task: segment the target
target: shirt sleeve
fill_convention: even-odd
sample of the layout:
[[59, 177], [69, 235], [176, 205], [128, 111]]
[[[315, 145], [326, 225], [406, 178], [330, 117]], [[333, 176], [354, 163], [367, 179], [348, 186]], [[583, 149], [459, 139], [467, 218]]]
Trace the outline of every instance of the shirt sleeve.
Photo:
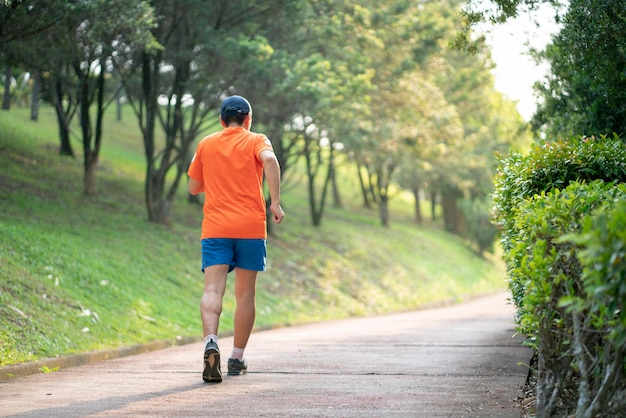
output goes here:
[[258, 134], [256, 139], [255, 148], [255, 154], [260, 161], [260, 155], [262, 151], [267, 150], [273, 151], [273, 147], [269, 139], [263, 134]]
[[200, 152], [200, 147], [199, 145], [193, 157], [189, 167], [187, 173], [189, 177], [202, 182], [203, 178], [202, 161], [198, 156]]

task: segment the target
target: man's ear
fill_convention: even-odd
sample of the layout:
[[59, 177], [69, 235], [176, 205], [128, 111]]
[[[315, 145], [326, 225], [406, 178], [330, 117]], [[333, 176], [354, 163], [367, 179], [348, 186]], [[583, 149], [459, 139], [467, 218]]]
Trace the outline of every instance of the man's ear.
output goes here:
[[220, 117], [220, 121], [221, 125], [225, 128], [228, 127], [221, 116]]

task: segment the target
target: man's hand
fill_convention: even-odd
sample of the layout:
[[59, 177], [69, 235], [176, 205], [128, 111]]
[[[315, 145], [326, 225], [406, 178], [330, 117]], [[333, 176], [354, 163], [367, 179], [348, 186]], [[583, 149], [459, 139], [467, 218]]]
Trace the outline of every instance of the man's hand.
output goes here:
[[283, 221], [285, 214], [280, 204], [276, 204], [272, 203], [270, 206], [270, 210], [273, 215], [273, 221], [274, 223], [279, 224]]

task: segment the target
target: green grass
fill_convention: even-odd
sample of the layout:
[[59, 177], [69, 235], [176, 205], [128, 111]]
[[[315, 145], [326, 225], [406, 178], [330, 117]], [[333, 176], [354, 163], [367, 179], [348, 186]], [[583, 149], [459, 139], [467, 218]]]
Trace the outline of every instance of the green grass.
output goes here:
[[[148, 223], [143, 196], [144, 156], [135, 118], [127, 111], [122, 122], [107, 119], [100, 165], [97, 176], [98, 196], [82, 195], [82, 159], [57, 156], [57, 131], [52, 110], [42, 107], [39, 122], [30, 122], [26, 108], [0, 113], [0, 367], [61, 355], [119, 347], [157, 340], [174, 340], [177, 336], [200, 337], [202, 333], [198, 306], [203, 284], [199, 250], [200, 206], [188, 204], [182, 187], [166, 226]], [[400, 196], [393, 202], [391, 228], [380, 227], [375, 210], [362, 209], [354, 185], [343, 179], [344, 208], [328, 208], [320, 228], [310, 226], [304, 187], [286, 187], [283, 199], [287, 217], [268, 241], [268, 271], [259, 275], [257, 327], [278, 326], [415, 309], [430, 303], [506, 289], [502, 262], [478, 257], [458, 238], [441, 231], [434, 223], [420, 228], [411, 222], [411, 203]], [[231, 277], [225, 301], [220, 333], [231, 333], [234, 303]], [[80, 153], [80, 142], [75, 138], [75, 152]]]

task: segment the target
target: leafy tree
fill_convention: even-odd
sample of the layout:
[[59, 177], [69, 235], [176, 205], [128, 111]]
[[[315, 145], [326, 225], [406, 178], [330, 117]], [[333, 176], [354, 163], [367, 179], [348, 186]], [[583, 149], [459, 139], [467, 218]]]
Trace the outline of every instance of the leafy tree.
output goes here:
[[[137, 50], [133, 60], [116, 60], [117, 70], [124, 84], [128, 99], [136, 115], [142, 133], [146, 162], [145, 199], [149, 221], [164, 223], [169, 213], [171, 204], [188, 163], [189, 149], [197, 131], [206, 121], [206, 116], [215, 106], [218, 97], [211, 98], [208, 94], [218, 95], [219, 91], [202, 90], [206, 79], [193, 72], [194, 48], [203, 48], [203, 53], [210, 54], [209, 46], [201, 43], [202, 30], [199, 25], [207, 12], [196, 2], [188, 2], [185, 8], [173, 1], [152, 1], [158, 23], [152, 30], [152, 34], [162, 47], [155, 49]], [[168, 186], [167, 179], [172, 166], [177, 168], [172, 181]], [[192, 105], [190, 109], [184, 109], [185, 100]], [[163, 135], [159, 137], [159, 124]], [[194, 84], [193, 77], [199, 77]]]
[[[260, 18], [249, 20], [247, 32], [250, 39], [265, 40], [266, 44], [261, 54], [243, 53], [232, 66], [243, 76], [234, 81], [232, 88], [252, 100], [254, 111], [254, 126], [265, 133], [271, 141], [281, 167], [281, 178], [283, 190], [297, 183], [298, 175], [294, 172], [292, 177], [292, 168], [301, 155], [300, 137], [293, 134], [292, 122], [300, 114], [303, 100], [296, 68], [300, 60], [308, 58], [305, 46], [315, 39], [310, 32], [310, 28], [316, 28], [318, 24], [304, 23], [311, 16], [314, 3], [307, 0], [296, 1], [292, 0], [279, 4], [267, 1], [258, 3], [259, 10], [269, 7], [279, 9], [260, 14]], [[267, 222], [268, 234], [272, 234], [273, 223]], [[224, 78], [225, 74], [218, 73], [215, 77]], [[269, 212], [269, 191], [266, 196]]]
[[[320, 226], [328, 192], [332, 186], [336, 204], [340, 200], [335, 180], [337, 155], [344, 139], [346, 122], [355, 118], [354, 108], [358, 107], [358, 94], [367, 83], [367, 76], [363, 75], [364, 67], [359, 63], [364, 62], [362, 50], [353, 47], [347, 51], [346, 39], [351, 45], [360, 41], [356, 34], [361, 30], [367, 11], [349, 0], [308, 2], [302, 10], [304, 22], [293, 33], [293, 41], [280, 44], [289, 54], [289, 58], [284, 56], [282, 83], [273, 84], [272, 97], [281, 105], [284, 117], [282, 124], [290, 129], [282, 134], [282, 144], [275, 147], [281, 156], [282, 152], [288, 149], [293, 159], [303, 157], [311, 218], [313, 226]], [[267, 107], [276, 107], [269, 103]]]
[[554, 38], [546, 50], [544, 56], [550, 64], [550, 72], [545, 83], [538, 83], [539, 96], [543, 99], [533, 120], [534, 128], [545, 130], [548, 137], [579, 135], [622, 134], [626, 133], [626, 18], [624, 14], [626, 2], [606, 0], [572, 0], [562, 23], [562, 29]]
[[[416, 117], [419, 111], [414, 102], [415, 91], [409, 88], [417, 83], [410, 77], [417, 75], [415, 71], [424, 60], [441, 52], [444, 45], [436, 40], [443, 36], [441, 20], [445, 18], [440, 14], [443, 7], [438, 3], [413, 4], [400, 1], [391, 1], [376, 5], [371, 12], [371, 34], [367, 39], [366, 50], [370, 60], [368, 66], [373, 73], [371, 83], [374, 87], [369, 94], [371, 98], [359, 117], [365, 118], [356, 131], [360, 134], [356, 142], [349, 142], [349, 150], [358, 160], [357, 165], [368, 173], [363, 178], [359, 169], [359, 179], [378, 206], [381, 222], [385, 226], [389, 226], [389, 211], [388, 206], [392, 193], [396, 173], [400, 166], [405, 154], [404, 144], [416, 135]], [[366, 118], [376, 117], [375, 124]]]
[[[105, 99], [105, 82], [111, 57], [115, 55], [124, 55], [127, 50], [151, 43], [151, 38], [147, 30], [152, 24], [151, 10], [146, 2], [139, 0], [133, 2], [118, 0], [99, 0], [77, 4], [71, 23], [75, 31], [70, 33], [77, 39], [75, 44], [66, 43], [72, 46], [67, 57], [77, 79], [77, 89], [85, 174], [84, 179], [84, 194], [95, 194], [95, 171], [97, 167], [102, 141], [104, 111], [110, 102]], [[95, 119], [92, 120], [92, 108], [95, 104]], [[111, 9], [119, 11], [114, 15], [109, 14]]]
[[404, 97], [400, 96], [405, 103], [410, 112], [407, 116], [410, 120], [402, 146], [403, 150], [397, 180], [399, 185], [413, 194], [415, 205], [415, 221], [421, 224], [422, 218], [420, 207], [420, 194], [434, 178], [432, 174], [437, 166], [441, 166], [446, 157], [461, 141], [463, 133], [462, 125], [455, 107], [447, 102], [441, 89], [427, 80], [425, 73], [412, 76], [410, 81], [403, 89]]
[[45, 71], [41, 77], [43, 94], [44, 100], [48, 101], [53, 107], [56, 113], [59, 132], [60, 145], [59, 150], [59, 155], [75, 156], [70, 139], [70, 127], [73, 119], [78, 109], [78, 98], [75, 79], [68, 64], [61, 61], [63, 57], [59, 56], [59, 60], [51, 60], [50, 62], [52, 71]]
[[[467, 235], [470, 230], [475, 228], [467, 223], [484, 223], [484, 219], [470, 219], [465, 215], [476, 214], [475, 210], [463, 211], [462, 208], [474, 208], [481, 205], [461, 202], [465, 199], [481, 199], [490, 194], [493, 186], [491, 178], [497, 164], [497, 153], [507, 153], [512, 147], [521, 146], [530, 140], [527, 126], [515, 108], [514, 103], [495, 90], [493, 76], [489, 71], [492, 67], [489, 52], [483, 38], [474, 43], [475, 53], [471, 54], [453, 49], [448, 49], [442, 60], [429, 63], [437, 84], [441, 86], [445, 97], [456, 110], [462, 126], [462, 141], [455, 144], [446, 156], [447, 163], [434, 166], [430, 173], [430, 184], [441, 196], [445, 228], [460, 235]], [[489, 217], [486, 210], [484, 216]]]
[[549, 4], [553, 6], [555, 10], [555, 18], [559, 20], [559, 11], [564, 0], [490, 0], [486, 2], [482, 0], [469, 0], [463, 6], [460, 13], [463, 17], [463, 22], [456, 34], [454, 41], [451, 44], [457, 49], [469, 51], [475, 53], [480, 49], [481, 42], [484, 41], [484, 37], [475, 37], [473, 31], [476, 26], [486, 22], [498, 24], [503, 23], [521, 13], [532, 13], [538, 9], [542, 4]]
[[[273, 27], [277, 21], [285, 21], [297, 3], [260, 1], [256, 2], [233, 1], [225, 4], [209, 3], [197, 0], [181, 3], [170, 0], [154, 0], [152, 4], [159, 19], [152, 33], [163, 48], [158, 51], [143, 51], [130, 62], [119, 62], [118, 67], [142, 132], [147, 164], [145, 195], [149, 220], [158, 223], [166, 222], [173, 199], [189, 162], [192, 143], [202, 131], [217, 121], [217, 110], [222, 97], [236, 92], [248, 96], [254, 104], [256, 99], [245, 92], [245, 88], [253, 84], [253, 78], [248, 72], [253, 69], [267, 65], [273, 53], [265, 28]], [[160, 139], [160, 130], [165, 138]]]
[[542, 101], [532, 121], [534, 129], [542, 131], [550, 137], [568, 137], [572, 135], [594, 135], [616, 133], [621, 134], [625, 132], [626, 109], [624, 105], [626, 78], [623, 71], [626, 64], [626, 22], [623, 15], [624, 1], [596, 0], [574, 0], [567, 2], [556, 0], [490, 0], [491, 8], [485, 8], [481, 1], [471, 0], [465, 8], [466, 26], [458, 35], [456, 46], [473, 48], [468, 36], [470, 28], [482, 21], [502, 22], [520, 13], [533, 13], [540, 4], [552, 4], [555, 8], [555, 19], [562, 24], [562, 28], [545, 51], [537, 52], [537, 56], [546, 60], [550, 65], [550, 71], [545, 82], [536, 82], [536, 88]]
[[[45, 57], [42, 61], [50, 62], [57, 59], [59, 54], [45, 54], [54, 50], [49, 43], [55, 38], [51, 34], [67, 16], [68, 10], [67, 5], [74, 2], [55, 0], [40, 1], [14, 0], [0, 2], [0, 62], [5, 61], [9, 66], [19, 63], [32, 67], [37, 68], [36, 62], [38, 58]], [[69, 123], [71, 119], [66, 112], [59, 115], [60, 148], [59, 152], [63, 155], [74, 155], [69, 138]], [[9, 109], [10, 91], [5, 87], [3, 107]], [[33, 100], [33, 106], [38, 105]], [[35, 73], [39, 73], [39, 70], [35, 69]], [[43, 80], [40, 76], [36, 80]], [[62, 106], [56, 109], [61, 110]], [[72, 100], [68, 102], [74, 104]]]
[[61, 6], [68, 4], [76, 3], [75, 1], [59, 0], [1, 0], [0, 5], [0, 44], [3, 48], [0, 50], [7, 51], [5, 48], [9, 43], [35, 37], [40, 34], [44, 33], [51, 27], [62, 21], [66, 14], [67, 10]]
[[[380, 3], [345, 0], [229, 2], [225, 7], [200, 1], [153, 0], [151, 4], [158, 19], [150, 32], [162, 47], [155, 50], [144, 33], [135, 40], [126, 35], [124, 15], [116, 16], [120, 27], [108, 26], [105, 19], [91, 30], [99, 2], [69, 2], [51, 38], [64, 51], [56, 57], [41, 55], [51, 63], [42, 75], [44, 97], [56, 104], [61, 130], [75, 114], [80, 115], [83, 144], [92, 162], [100, 147], [98, 119], [115, 93], [105, 87], [110, 73], [122, 80], [127, 97], [137, 115], [144, 142], [147, 163], [146, 198], [149, 220], [165, 223], [172, 201], [191, 156], [192, 143], [204, 129], [213, 129], [220, 98], [233, 92], [248, 96], [255, 105], [255, 120], [270, 137], [285, 171], [299, 158], [304, 157], [313, 224], [321, 222], [327, 193], [332, 189], [336, 206], [341, 200], [335, 177], [338, 160], [356, 164], [365, 202], [378, 204], [383, 224], [389, 224], [388, 201], [400, 182], [409, 181], [416, 197], [420, 188], [448, 184], [461, 196], [482, 188], [481, 168], [490, 160], [476, 152], [480, 163], [465, 168], [461, 158], [498, 129], [477, 130], [477, 126], [496, 126], [477, 116], [490, 94], [484, 56], [470, 63], [471, 71], [455, 78], [449, 76], [464, 65], [460, 58], [456, 64], [446, 46], [458, 21], [458, 1], [414, 3], [398, 0], [390, 0]], [[459, 139], [455, 113], [461, 119], [465, 140]], [[90, 103], [95, 104], [95, 122], [85, 109], [91, 109]], [[471, 185], [467, 185], [467, 172], [477, 177]], [[121, 34], [122, 38], [106, 38], [111, 33]], [[477, 103], [470, 110], [466, 102]], [[490, 151], [497, 147], [480, 145]], [[76, 39], [63, 34], [74, 33]]]
[[[10, 46], [7, 56], [41, 72], [50, 73], [41, 78], [49, 81], [49, 96], [57, 111], [62, 141], [61, 153], [73, 154], [69, 142], [69, 123], [75, 111], [79, 111], [84, 163], [84, 193], [95, 194], [95, 177], [102, 137], [104, 111], [107, 105], [105, 95], [105, 82], [112, 55], [120, 56], [140, 45], [149, 44], [151, 39], [146, 29], [152, 25], [151, 10], [145, 1], [98, 0], [87, 2], [72, 1], [68, 2], [43, 1], [11, 2], [3, 12], [3, 18], [11, 24], [3, 32], [3, 38]], [[94, 104], [96, 108], [92, 114]]]

